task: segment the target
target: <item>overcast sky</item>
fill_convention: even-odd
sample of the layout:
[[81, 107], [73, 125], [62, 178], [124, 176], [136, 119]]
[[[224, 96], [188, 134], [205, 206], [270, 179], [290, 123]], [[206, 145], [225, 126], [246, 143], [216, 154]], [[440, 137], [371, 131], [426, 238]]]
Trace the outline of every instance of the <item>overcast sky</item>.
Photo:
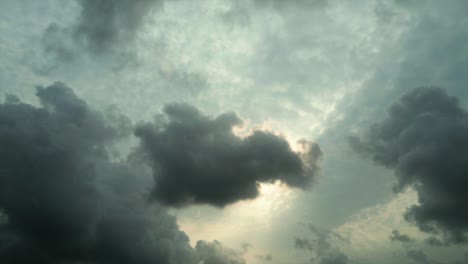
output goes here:
[[46, 263], [59, 264], [149, 263], [172, 264], [376, 264], [457, 264], [468, 262], [468, 2], [464, 0], [238, 0], [40, 0], [2, 0], [0, 6], [0, 262], [10, 264]]

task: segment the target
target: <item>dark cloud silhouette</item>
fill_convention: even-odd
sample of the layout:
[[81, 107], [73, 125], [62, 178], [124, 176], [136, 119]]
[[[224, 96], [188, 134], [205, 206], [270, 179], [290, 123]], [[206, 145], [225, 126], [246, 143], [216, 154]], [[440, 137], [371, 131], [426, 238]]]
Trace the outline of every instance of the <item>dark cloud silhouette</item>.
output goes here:
[[400, 233], [398, 230], [393, 230], [390, 236], [390, 240], [395, 241], [397, 241], [407, 243], [412, 242], [413, 240], [412, 238], [405, 234]]
[[468, 221], [468, 193], [465, 188], [468, 184], [468, 164], [466, 160], [468, 153], [468, 113], [460, 107], [457, 98], [447, 95], [445, 91], [439, 88], [429, 87], [421, 87], [410, 91], [404, 95], [388, 109], [388, 114], [382, 121], [375, 123], [365, 135], [360, 138], [355, 137], [350, 139], [351, 146], [359, 152], [372, 157], [375, 162], [394, 170], [399, 182], [394, 190], [399, 191], [406, 187], [411, 186], [417, 191], [419, 203], [408, 209], [405, 215], [407, 220], [417, 224], [423, 231], [433, 233], [442, 232], [446, 241], [457, 242], [463, 242], [467, 241]]
[[41, 108], [20, 102], [17, 98], [0, 105], [0, 258], [2, 263], [14, 264], [39, 263], [81, 263], [85, 264], [112, 263], [198, 263], [202, 261], [209, 264], [213, 256], [227, 256], [228, 249], [223, 248], [217, 243], [200, 242], [196, 250], [190, 247], [187, 235], [178, 228], [175, 218], [159, 205], [147, 203], [147, 187], [152, 181], [151, 175], [142, 168], [118, 161], [111, 161], [107, 153], [111, 145], [124, 136], [129, 135], [127, 120], [123, 117], [108, 119], [106, 115], [91, 109], [84, 100], [77, 97], [70, 88], [60, 82], [47, 87], [38, 87], [36, 94], [40, 101]]
[[139, 124], [134, 133], [141, 141], [139, 150], [150, 163], [154, 170], [155, 187], [153, 193], [155, 199], [165, 204], [173, 206], [183, 206], [191, 204], [210, 204], [221, 207], [240, 200], [255, 198], [259, 193], [258, 182], [273, 182], [278, 180], [292, 187], [304, 188], [309, 185], [318, 169], [317, 163], [322, 153], [318, 145], [304, 140], [299, 142], [305, 150], [303, 154], [293, 152], [284, 138], [267, 132], [255, 131], [252, 135], [242, 138], [232, 132], [233, 127], [241, 124], [241, 120], [233, 113], [226, 113], [213, 118], [205, 115], [195, 108], [186, 104], [169, 104], [164, 107], [164, 114], [154, 123]]
[[198, 259], [197, 263], [210, 264], [245, 264], [245, 261], [240, 253], [228, 248], [223, 247], [221, 243], [216, 240], [212, 242], [198, 241], [195, 247], [195, 251], [197, 252]]
[[306, 250], [310, 251], [313, 255], [310, 260], [310, 263], [327, 264], [344, 264], [348, 263], [348, 257], [340, 251], [336, 244], [338, 242], [349, 242], [347, 239], [332, 231], [318, 228], [313, 225], [309, 224], [308, 227], [312, 234], [312, 238], [295, 238], [295, 248], [302, 250]]

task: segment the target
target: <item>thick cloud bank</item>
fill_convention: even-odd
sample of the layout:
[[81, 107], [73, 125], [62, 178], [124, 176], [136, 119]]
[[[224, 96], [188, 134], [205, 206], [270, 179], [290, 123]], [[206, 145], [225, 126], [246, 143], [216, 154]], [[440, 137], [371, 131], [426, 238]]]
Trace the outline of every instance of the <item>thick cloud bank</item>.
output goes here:
[[404, 95], [389, 108], [387, 116], [372, 126], [360, 139], [355, 137], [351, 138], [350, 143], [358, 152], [371, 156], [374, 161], [386, 167], [394, 169], [398, 180], [397, 191], [408, 186], [412, 187], [418, 192], [419, 204], [410, 207], [405, 215], [406, 219], [415, 223], [424, 231], [434, 233], [442, 233], [447, 241], [456, 242], [463, 242], [467, 241], [468, 223], [468, 127], [468, 113], [460, 107], [457, 98], [447, 95], [445, 91], [439, 88], [429, 87], [420, 87], [412, 90]]
[[[36, 93], [42, 106], [36, 107], [21, 102], [11, 95], [4, 104], [0, 104], [0, 262], [9, 264], [20, 263], [78, 263], [82, 264], [115, 263], [178, 263], [183, 264], [205, 262], [205, 256], [189, 246], [189, 239], [184, 232], [180, 231], [173, 216], [169, 215], [163, 207], [147, 204], [146, 186], [151, 182], [151, 175], [146, 175], [143, 169], [109, 159], [107, 152], [110, 144], [131, 132], [125, 118], [109, 119], [104, 114], [92, 110], [85, 101], [77, 97], [70, 88], [60, 82], [47, 87], [39, 87]], [[225, 249], [218, 243], [209, 253], [224, 256]]]
[[140, 149], [145, 153], [153, 168], [156, 185], [153, 194], [154, 198], [165, 204], [173, 206], [182, 206], [190, 204], [210, 204], [221, 207], [240, 200], [255, 198], [259, 193], [258, 182], [272, 182], [278, 180], [290, 186], [301, 188], [307, 187], [310, 183], [318, 169], [317, 162], [321, 155], [318, 145], [304, 140], [300, 141], [306, 152], [301, 154], [294, 152], [284, 138], [267, 132], [255, 131], [252, 135], [242, 138], [234, 134], [232, 130], [234, 126], [241, 124], [241, 120], [233, 113], [226, 113], [213, 118], [205, 115], [195, 108], [185, 104], [169, 104], [164, 109], [165, 116], [154, 123], [141, 124], [136, 128], [135, 135], [141, 139]]

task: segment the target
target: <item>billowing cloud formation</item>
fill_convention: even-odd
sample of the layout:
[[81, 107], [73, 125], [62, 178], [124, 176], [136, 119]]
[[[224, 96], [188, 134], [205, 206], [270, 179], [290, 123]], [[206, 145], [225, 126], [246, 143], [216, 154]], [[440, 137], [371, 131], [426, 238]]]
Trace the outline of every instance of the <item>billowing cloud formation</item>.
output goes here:
[[199, 260], [198, 258], [199, 263], [208, 264], [245, 264], [244, 260], [240, 253], [228, 248], [223, 247], [221, 243], [216, 240], [212, 242], [198, 241], [195, 247], [197, 253]]
[[77, 97], [70, 88], [60, 82], [47, 87], [38, 87], [37, 94], [43, 107], [38, 108], [9, 98], [6, 103], [0, 105], [0, 256], [2, 263], [94, 263], [197, 263], [206, 259], [189, 246], [189, 239], [178, 227], [174, 218], [163, 207], [148, 204], [145, 190], [152, 177], [142, 169], [109, 159], [107, 150], [113, 142], [130, 133], [126, 119], [122, 117], [110, 119], [103, 114], [90, 109], [85, 101]]
[[165, 118], [152, 124], [148, 123], [139, 125], [135, 131], [135, 135], [141, 139], [140, 149], [145, 153], [153, 168], [156, 184], [153, 194], [154, 198], [167, 205], [180, 206], [205, 203], [221, 207], [234, 202], [245, 199], [253, 199], [259, 194], [258, 182], [272, 182], [278, 180], [290, 186], [302, 188], [307, 187], [310, 183], [318, 169], [317, 162], [321, 155], [318, 145], [304, 140], [300, 142], [306, 150], [303, 155], [292, 151], [288, 143], [284, 138], [267, 132], [255, 131], [252, 135], [242, 138], [234, 134], [232, 130], [234, 126], [241, 124], [241, 120], [233, 113], [226, 113], [213, 118], [206, 116], [192, 106], [185, 104], [169, 104], [164, 107]]
[[390, 236], [390, 240], [394, 241], [398, 241], [406, 243], [414, 241], [408, 235], [400, 233], [398, 230], [393, 230]]
[[309, 229], [312, 233], [313, 237], [312, 239], [306, 238], [296, 238], [294, 242], [295, 242], [295, 248], [303, 250], [309, 250], [313, 255], [311, 259], [310, 258], [310, 263], [327, 264], [344, 264], [348, 263], [348, 257], [337, 248], [334, 243], [338, 241], [345, 241], [347, 240], [335, 232], [318, 228], [312, 225], [308, 225]]
[[465, 188], [468, 184], [468, 164], [466, 160], [468, 153], [468, 114], [460, 107], [457, 98], [449, 96], [441, 88], [422, 87], [410, 91], [403, 96], [389, 108], [387, 117], [372, 126], [370, 130], [361, 139], [354, 137], [350, 140], [352, 146], [358, 151], [372, 157], [375, 162], [395, 170], [398, 180], [397, 191], [409, 186], [413, 187], [418, 193], [419, 204], [412, 206], [405, 214], [406, 219], [415, 223], [424, 231], [434, 233], [441, 231], [447, 241], [456, 242], [463, 242], [467, 240], [468, 222], [468, 193]]

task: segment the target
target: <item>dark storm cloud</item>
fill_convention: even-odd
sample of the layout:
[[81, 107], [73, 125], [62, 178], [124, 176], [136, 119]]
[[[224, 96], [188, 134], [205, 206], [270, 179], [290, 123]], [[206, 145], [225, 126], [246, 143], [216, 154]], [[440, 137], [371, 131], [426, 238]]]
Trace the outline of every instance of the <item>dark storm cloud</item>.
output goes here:
[[310, 224], [308, 226], [312, 234], [312, 238], [296, 238], [294, 242], [295, 248], [303, 250], [307, 250], [313, 254], [310, 260], [310, 263], [327, 264], [344, 264], [348, 263], [348, 257], [340, 251], [338, 247], [336, 247], [335, 242], [349, 242], [347, 239], [332, 231], [318, 228]]
[[394, 169], [399, 182], [394, 190], [398, 191], [410, 186], [417, 190], [419, 203], [408, 209], [405, 215], [407, 220], [417, 224], [422, 231], [436, 233], [441, 230], [446, 240], [453, 242], [463, 242], [467, 241], [468, 221], [468, 193], [465, 189], [468, 185], [468, 164], [466, 158], [468, 154], [468, 113], [460, 107], [457, 98], [447, 95], [445, 91], [439, 88], [429, 87], [420, 87], [412, 90], [404, 95], [389, 108], [387, 116], [381, 121], [373, 125], [367, 133], [361, 139], [354, 137], [350, 141], [355, 150], [371, 157], [376, 163]]
[[216, 240], [212, 242], [198, 241], [195, 247], [196, 252], [198, 257], [198, 263], [209, 264], [245, 264], [245, 261], [240, 253], [228, 248], [223, 247], [221, 243]]
[[[38, 87], [36, 94], [43, 106], [38, 108], [21, 102], [16, 98], [0, 105], [0, 259], [2, 263], [84, 263], [94, 264], [103, 263], [197, 263], [201, 261], [208, 263], [206, 257], [190, 247], [188, 237], [178, 227], [175, 219], [161, 206], [147, 204], [147, 187], [151, 182], [151, 177], [141, 168], [117, 161], [110, 161], [107, 151], [111, 144], [123, 136], [129, 135], [127, 120], [123, 117], [108, 119], [106, 115], [92, 110], [85, 101], [77, 97], [70, 88], [60, 82], [47, 87]], [[223, 255], [217, 251], [227, 249], [216, 247], [210, 252]]]
[[390, 236], [390, 240], [395, 241], [403, 242], [405, 243], [412, 242], [413, 240], [412, 238], [405, 234], [400, 233], [398, 230], [393, 230]]
[[135, 130], [135, 134], [141, 141], [139, 150], [143, 153], [153, 168], [156, 185], [153, 192], [153, 197], [164, 204], [175, 206], [183, 206], [191, 204], [210, 204], [221, 207], [240, 200], [255, 198], [259, 193], [259, 182], [273, 182], [278, 180], [292, 187], [304, 188], [309, 185], [318, 169], [317, 163], [322, 154], [318, 145], [304, 140], [299, 142], [306, 152], [302, 154], [292, 151], [287, 141], [283, 138], [268, 132], [256, 131], [243, 139], [232, 132], [233, 127], [241, 124], [241, 120], [233, 113], [226, 113], [213, 118], [205, 115], [195, 108], [186, 104], [169, 104], [164, 107], [165, 116], [161, 116], [155, 123], [140, 124]]

